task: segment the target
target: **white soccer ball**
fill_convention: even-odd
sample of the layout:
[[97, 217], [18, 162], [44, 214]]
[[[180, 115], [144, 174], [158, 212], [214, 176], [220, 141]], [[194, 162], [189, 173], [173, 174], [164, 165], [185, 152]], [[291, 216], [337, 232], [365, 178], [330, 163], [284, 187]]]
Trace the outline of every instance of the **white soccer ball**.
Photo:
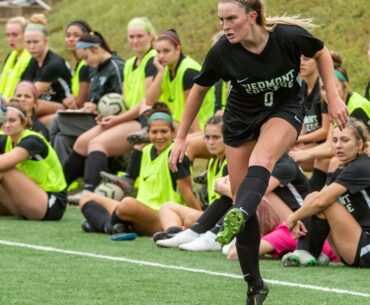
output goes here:
[[94, 193], [98, 194], [105, 197], [113, 199], [119, 201], [123, 199], [124, 195], [124, 191], [118, 186], [112, 183], [107, 182], [103, 182], [105, 183], [102, 183], [95, 188]]
[[98, 102], [97, 107], [98, 114], [102, 117], [104, 117], [110, 115], [114, 115], [118, 114], [127, 110], [127, 107], [123, 98], [121, 94], [115, 93], [108, 93], [101, 97]]

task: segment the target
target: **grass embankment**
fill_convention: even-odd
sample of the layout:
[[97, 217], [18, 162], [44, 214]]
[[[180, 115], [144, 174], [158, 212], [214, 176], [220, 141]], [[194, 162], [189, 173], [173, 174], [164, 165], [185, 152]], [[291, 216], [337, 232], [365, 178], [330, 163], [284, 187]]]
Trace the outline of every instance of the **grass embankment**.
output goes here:
[[[159, 32], [169, 28], [177, 29], [182, 40], [185, 53], [201, 62], [205, 55], [211, 43], [211, 36], [219, 30], [217, 15], [217, 0], [188, 1], [168, 0], [124, 0], [95, 1], [87, 0], [64, 0], [54, 6], [52, 13], [48, 14], [51, 47], [68, 59], [68, 55], [64, 48], [63, 38], [65, 25], [73, 19], [83, 19], [87, 21], [97, 30], [103, 33], [114, 50], [125, 58], [130, 57], [131, 53], [126, 43], [126, 23], [135, 16], [147, 16], [153, 23]], [[362, 94], [370, 72], [366, 54], [367, 46], [370, 36], [370, 29], [368, 25], [370, 10], [370, 1], [364, 0], [353, 0], [349, 2], [341, 0], [283, 0], [277, 1], [267, 0], [267, 15], [293, 15], [300, 14], [303, 18], [312, 17], [316, 23], [322, 26], [314, 31], [317, 36], [324, 40], [329, 48], [339, 51], [343, 55], [344, 66], [348, 68], [352, 87], [354, 89]], [[0, 42], [0, 58], [4, 57], [7, 49], [5, 39]], [[0, 35], [4, 38], [3, 29], [0, 29]]]

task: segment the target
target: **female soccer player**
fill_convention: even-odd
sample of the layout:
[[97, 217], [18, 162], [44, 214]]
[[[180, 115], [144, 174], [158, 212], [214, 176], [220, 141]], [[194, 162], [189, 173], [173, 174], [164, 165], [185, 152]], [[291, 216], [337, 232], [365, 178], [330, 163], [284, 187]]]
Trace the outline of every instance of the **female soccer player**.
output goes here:
[[3, 65], [3, 68], [0, 74], [0, 93], [7, 99], [11, 98], [13, 94], [15, 88], [29, 64], [31, 59], [30, 53], [26, 50], [24, 40], [24, 35], [25, 29], [29, 21], [23, 17], [19, 16], [9, 19], [6, 25], [6, 33], [8, 44], [12, 51], [7, 56]]
[[13, 215], [17, 217], [33, 220], [60, 220], [64, 213], [66, 206], [66, 186], [61, 165], [54, 151], [48, 142], [39, 134], [27, 129], [28, 119], [27, 115], [18, 102], [9, 103], [6, 120], [2, 127], [4, 133], [0, 135], [0, 205], [2, 205]]
[[21, 78], [24, 80], [28, 80], [34, 83], [37, 89], [38, 97], [43, 101], [38, 104], [37, 117], [43, 117], [41, 120], [46, 124], [58, 109], [63, 109], [62, 100], [71, 94], [71, 71], [64, 59], [49, 49], [48, 42], [48, 33], [46, 29], [46, 17], [42, 14], [35, 14], [30, 18], [30, 22], [27, 26], [25, 32], [25, 41], [26, 47], [32, 58], [29, 65]]
[[218, 15], [225, 34], [209, 51], [201, 72], [189, 95], [184, 114], [169, 161], [172, 169], [176, 172], [176, 164], [178, 159], [182, 160], [186, 146], [186, 135], [208, 89], [220, 78], [226, 81], [231, 81], [232, 88], [229, 95], [224, 115], [224, 137], [231, 185], [236, 207], [226, 215], [223, 229], [218, 236], [218, 241], [223, 244], [228, 244], [237, 234], [237, 248], [243, 275], [248, 284], [247, 304], [263, 304], [269, 290], [260, 275], [258, 253], [260, 237], [257, 218], [255, 214], [256, 208], [266, 190], [271, 172], [275, 163], [295, 141], [301, 129], [304, 115], [303, 107], [299, 97], [300, 83], [299, 71], [301, 55], [315, 58], [322, 78], [328, 90], [328, 109], [330, 117], [343, 127], [347, 119], [348, 115], [344, 102], [339, 97], [334, 84], [333, 65], [328, 51], [321, 42], [306, 31], [303, 27], [311, 25], [309, 22], [287, 17], [283, 18], [265, 19], [262, 0], [220, 0], [218, 7]]
[[[333, 244], [337, 252], [345, 264], [354, 267], [370, 268], [370, 208], [369, 204], [370, 188], [370, 159], [366, 154], [366, 148], [369, 136], [367, 127], [359, 120], [350, 118], [342, 131], [337, 127], [333, 128], [332, 143], [336, 157], [339, 161], [340, 165], [330, 178], [329, 184], [319, 192], [312, 193], [305, 200], [303, 206], [288, 217], [287, 222], [288, 227], [295, 232], [295, 236], [308, 238], [308, 248], [304, 249], [298, 245], [298, 250], [286, 255], [283, 259], [283, 263], [287, 266], [298, 265], [310, 257], [315, 261], [321, 250], [324, 241], [330, 231]], [[305, 225], [301, 220], [305, 219]]]
[[[156, 232], [162, 230], [158, 212], [162, 204], [169, 201], [186, 204], [190, 207], [200, 210], [200, 205], [192, 191], [190, 163], [188, 159], [183, 164], [179, 164], [181, 168], [178, 173], [172, 173], [168, 164], [168, 156], [172, 148], [173, 137], [175, 131], [172, 118], [170, 115], [167, 107], [161, 103], [158, 103], [153, 106], [154, 108], [148, 119], [148, 132], [151, 143], [144, 148], [141, 156], [138, 193], [136, 198], [130, 197], [126, 197], [120, 202], [93, 193], [84, 195], [80, 201], [80, 206], [84, 215], [91, 227], [97, 231], [109, 233], [110, 223], [113, 227], [117, 224], [130, 224], [135, 232], [142, 235], [152, 235]], [[86, 231], [86, 224], [82, 227]]]

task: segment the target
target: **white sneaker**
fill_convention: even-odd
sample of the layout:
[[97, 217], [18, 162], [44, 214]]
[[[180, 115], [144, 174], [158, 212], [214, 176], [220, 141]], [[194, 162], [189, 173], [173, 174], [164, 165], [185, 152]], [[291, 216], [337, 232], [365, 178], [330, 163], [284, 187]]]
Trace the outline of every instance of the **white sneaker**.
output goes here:
[[221, 250], [221, 245], [215, 240], [217, 235], [209, 231], [207, 231], [207, 232], [191, 242], [186, 243], [179, 246], [180, 250], [193, 251], [217, 251]]
[[157, 240], [156, 244], [161, 247], [176, 248], [183, 244], [188, 243], [198, 238], [199, 234], [190, 229], [187, 229], [177, 234], [173, 237], [169, 239]]
[[286, 267], [309, 266], [315, 266], [317, 263], [316, 258], [309, 253], [308, 251], [304, 250], [299, 250], [297, 249], [292, 252], [290, 252], [284, 255], [282, 259], [283, 266]]
[[222, 247], [222, 253], [227, 256], [229, 253], [231, 248], [235, 245], [236, 241], [236, 238], [234, 238], [230, 243]]

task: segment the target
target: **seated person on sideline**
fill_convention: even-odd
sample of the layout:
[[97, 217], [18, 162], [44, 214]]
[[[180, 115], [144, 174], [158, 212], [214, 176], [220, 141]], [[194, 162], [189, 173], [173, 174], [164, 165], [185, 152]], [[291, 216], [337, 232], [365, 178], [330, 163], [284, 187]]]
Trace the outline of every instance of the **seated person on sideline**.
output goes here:
[[0, 137], [0, 205], [6, 209], [10, 215], [31, 220], [60, 220], [64, 213], [66, 206], [66, 185], [60, 163], [54, 151], [48, 142], [39, 134], [28, 129], [28, 117], [18, 102], [12, 102], [7, 109], [7, 113], [6, 120], [2, 127], [3, 133]]
[[350, 118], [342, 131], [338, 127], [334, 127], [331, 137], [335, 155], [339, 162], [339, 167], [329, 176], [327, 185], [319, 192], [311, 193], [304, 201], [303, 206], [288, 217], [287, 226], [299, 238], [298, 249], [284, 256], [283, 261], [284, 266], [315, 265], [325, 240], [330, 232], [331, 242], [337, 253], [344, 263], [352, 267], [370, 268], [370, 208], [369, 204], [370, 188], [370, 158], [366, 154], [366, 148], [369, 137], [367, 128], [361, 121]]
[[[216, 179], [227, 176], [227, 163], [225, 153], [225, 146], [223, 141], [222, 130], [223, 122], [221, 117], [212, 117], [206, 123], [204, 131], [204, 141], [208, 151], [213, 157], [208, 161], [207, 180], [208, 201], [209, 205], [206, 210], [209, 216], [206, 220], [220, 219], [223, 215], [232, 205], [232, 200], [229, 196], [221, 195], [216, 192], [215, 185]], [[167, 202], [160, 208], [159, 215], [162, 226], [165, 231], [159, 232], [153, 235], [153, 240], [160, 245], [163, 239], [168, 239], [172, 237], [177, 233], [193, 225], [204, 212], [172, 202]], [[206, 227], [210, 226], [205, 224]], [[210, 225], [212, 227], [214, 223]], [[212, 232], [207, 234], [213, 234]]]
[[[284, 221], [291, 211], [300, 208], [303, 198], [309, 193], [309, 187], [307, 179], [302, 171], [293, 160], [285, 154], [279, 159], [272, 172], [264, 199], [268, 204], [277, 214], [280, 222]], [[164, 247], [179, 247], [183, 250], [197, 251], [214, 250], [220, 250], [222, 246], [215, 241], [216, 234], [220, 231], [223, 221], [223, 215], [227, 212], [230, 207], [222, 206], [224, 208], [221, 212], [221, 206], [211, 205], [191, 227], [169, 239], [159, 240], [155, 244]], [[221, 179], [216, 185], [216, 190], [225, 195], [231, 196], [231, 190], [229, 181], [226, 177]], [[217, 208], [217, 214], [212, 210]], [[222, 215], [218, 217], [214, 216]]]
[[171, 151], [175, 128], [174, 129], [173, 120], [169, 113], [168, 107], [162, 103], [155, 103], [148, 119], [148, 132], [151, 142], [143, 150], [141, 159], [139, 181], [138, 193], [136, 198], [130, 197], [125, 197], [121, 202], [91, 193], [85, 193], [80, 201], [81, 210], [87, 221], [82, 226], [83, 230], [111, 233], [117, 231], [116, 227], [132, 227], [135, 232], [142, 235], [152, 235], [156, 232], [162, 230], [162, 226], [159, 218], [159, 209], [164, 202], [171, 201], [186, 204], [190, 207], [200, 210], [200, 204], [194, 195], [192, 189], [191, 172], [189, 159], [185, 158], [183, 162], [179, 163], [180, 169], [177, 173], [173, 173], [170, 169], [168, 163], [168, 156]]

